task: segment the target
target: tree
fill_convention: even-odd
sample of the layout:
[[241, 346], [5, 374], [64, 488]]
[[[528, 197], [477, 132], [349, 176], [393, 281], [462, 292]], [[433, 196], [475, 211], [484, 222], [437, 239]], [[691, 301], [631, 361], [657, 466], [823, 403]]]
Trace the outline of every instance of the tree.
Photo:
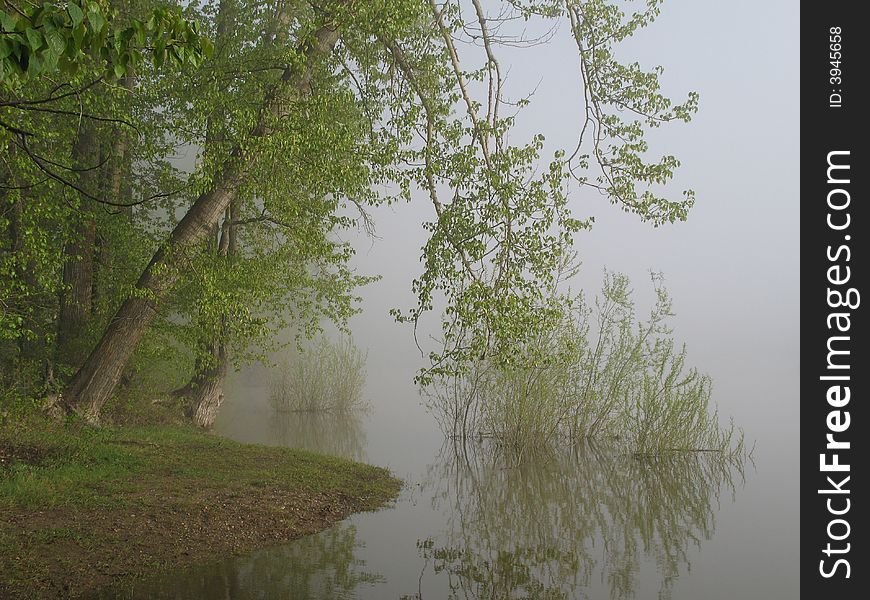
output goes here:
[[[44, 381], [51, 382], [55, 366], [80, 365], [105, 311], [124, 287], [123, 262], [141, 241], [141, 234], [132, 229], [132, 194], [147, 187], [132, 184], [134, 159], [143, 166], [155, 159], [160, 127], [140, 118], [133, 124], [134, 105], [131, 74], [198, 64], [210, 53], [210, 41], [200, 35], [196, 22], [186, 20], [176, 7], [157, 7], [149, 0], [118, 1], [112, 4], [95, 0], [61, 4], [6, 1], [0, 11], [0, 126], [0, 227], [4, 242], [0, 257], [0, 343], [4, 354], [3, 371], [21, 372], [21, 381], [40, 379], [29, 370], [28, 363], [40, 362]], [[133, 129], [138, 137], [136, 148], [126, 144]], [[9, 348], [11, 364], [4, 359]]]
[[[514, 361], [513, 348], [565, 310], [545, 295], [578, 230], [591, 226], [571, 209], [571, 188], [590, 189], [654, 225], [684, 219], [694, 199], [690, 191], [675, 201], [657, 191], [672, 178], [679, 161], [671, 155], [651, 160], [644, 132], [670, 121], [688, 121], [698, 105], [695, 93], [677, 105], [659, 92], [660, 67], [650, 71], [616, 60], [615, 47], [658, 16], [660, 1], [648, 0], [632, 13], [619, 0], [507, 2], [486, 8], [479, 2], [416, 0], [365, 2], [334, 0], [326, 2], [237, 3], [236, 32], [225, 52], [169, 82], [159, 77], [140, 81], [141, 94], [161, 90], [160, 110], [178, 139], [204, 149], [193, 172], [184, 178], [190, 205], [168, 233], [62, 395], [66, 407], [95, 419], [114, 390], [128, 358], [160, 312], [182, 307], [190, 324], [210, 323], [210, 343], [191, 345], [214, 349], [214, 338], [228, 339], [235, 328], [238, 347], [267, 333], [263, 324], [290, 303], [309, 307], [308, 315], [346, 316], [357, 280], [345, 267], [350, 251], [334, 241], [331, 231], [365, 219], [365, 207], [384, 202], [422, 199], [432, 205], [433, 219], [423, 225], [431, 235], [423, 250], [423, 271], [413, 282], [417, 305], [394, 313], [399, 321], [414, 323], [443, 304], [445, 347], [431, 355], [432, 366], [420, 378], [457, 370], [481, 356], [504, 362]], [[544, 141], [541, 135], [517, 146], [508, 139], [519, 111], [530, 99], [511, 100], [499, 54], [499, 46], [537, 43], [521, 36], [525, 21], [537, 21], [545, 29], [564, 21], [573, 35], [585, 105], [576, 147], [558, 150], [540, 172]], [[189, 7], [214, 31], [218, 6], [206, 2]], [[239, 235], [239, 253], [228, 252], [231, 231]], [[288, 278], [273, 294], [264, 288]], [[221, 252], [221, 232], [226, 232], [226, 252]], [[361, 209], [354, 217], [342, 205]], [[481, 50], [469, 59], [467, 48]]]
[[[179, 263], [188, 252], [206, 237], [239, 194], [246, 181], [247, 170], [259, 155], [258, 148], [247, 148], [239, 144], [233, 146], [216, 171], [208, 190], [202, 193], [171, 233], [167, 242], [157, 252], [137, 282], [134, 295], [126, 300], [111, 321], [106, 331], [88, 359], [75, 375], [63, 392], [64, 402], [71, 408], [82, 410], [90, 418], [95, 418], [115, 387], [125, 364], [156, 314], [159, 302], [174, 286], [181, 275]], [[316, 61], [330, 52], [339, 38], [332, 22], [321, 24], [298, 48], [299, 63], [285, 67], [271, 92], [267, 95], [260, 115], [250, 131], [250, 138], [268, 138], [273, 132], [273, 124], [284, 116], [295, 95], [305, 92], [310, 84], [312, 70], [307, 63]]]
[[[182, 401], [182, 408], [198, 425], [209, 426], [221, 404], [223, 380], [231, 362], [238, 364], [256, 356], [273, 341], [270, 333], [292, 325], [310, 335], [324, 318], [340, 324], [351, 314], [352, 290], [368, 279], [350, 273], [345, 266], [351, 249], [335, 241], [334, 230], [349, 221], [336, 215], [336, 199], [349, 193], [368, 194], [367, 187], [354, 192], [348, 182], [340, 192], [330, 182], [339, 181], [339, 170], [353, 162], [362, 130], [331, 131], [332, 120], [340, 109], [341, 96], [319, 99], [283, 122], [291, 130], [321, 130], [320, 135], [307, 135], [306, 145], [289, 151], [287, 144], [299, 145], [292, 138], [274, 139], [269, 144], [281, 144], [284, 151], [261, 157], [205, 242], [190, 254], [195, 264], [167, 299], [186, 325], [174, 328], [174, 334], [196, 353], [195, 369], [188, 382], [173, 393]], [[212, 178], [211, 165], [227, 159], [251, 115], [249, 107], [254, 101], [266, 102], [271, 81], [256, 78], [283, 58], [276, 31], [262, 36], [282, 20], [270, 15], [259, 18], [251, 5], [222, 0], [214, 12], [216, 50], [214, 59], [168, 94], [191, 99], [183, 120], [189, 123], [199, 120], [199, 131], [187, 142], [201, 147], [201, 177]], [[312, 165], [305, 155], [330, 156], [326, 164]], [[240, 70], [245, 73], [244, 81], [239, 81]]]

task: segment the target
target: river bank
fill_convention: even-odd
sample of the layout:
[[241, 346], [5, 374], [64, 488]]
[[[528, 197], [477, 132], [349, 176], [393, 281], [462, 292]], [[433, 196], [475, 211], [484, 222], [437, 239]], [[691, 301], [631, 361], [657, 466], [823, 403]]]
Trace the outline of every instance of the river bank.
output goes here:
[[25, 428], [0, 428], [0, 598], [52, 598], [81, 596], [105, 586], [164, 570], [233, 554], [241, 554], [317, 532], [355, 512], [374, 510], [396, 497], [402, 483], [384, 469], [329, 456], [291, 449], [241, 444], [192, 429], [172, 427], [125, 428], [93, 430], [85, 427], [42, 424]]

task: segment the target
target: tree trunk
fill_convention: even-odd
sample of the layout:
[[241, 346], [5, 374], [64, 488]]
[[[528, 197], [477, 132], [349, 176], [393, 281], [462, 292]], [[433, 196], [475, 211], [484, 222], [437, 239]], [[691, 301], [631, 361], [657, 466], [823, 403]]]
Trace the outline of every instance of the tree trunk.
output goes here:
[[199, 367], [191, 382], [179, 390], [174, 394], [184, 400], [184, 415], [191, 419], [195, 425], [206, 429], [211, 428], [224, 398], [223, 387], [228, 368], [228, 358], [225, 345], [222, 340], [212, 344], [211, 355], [212, 366], [204, 370]]
[[[198, 426], [208, 429], [212, 426], [223, 399], [223, 386], [228, 367], [228, 358], [226, 345], [224, 339], [223, 317], [219, 340], [200, 339], [201, 344], [208, 347], [210, 367], [205, 371], [203, 363], [207, 361], [197, 359], [192, 379], [179, 391], [186, 402], [184, 414]], [[219, 260], [229, 255], [229, 232], [235, 230], [231, 220], [231, 214], [240, 201], [236, 197], [230, 203], [225, 212], [223, 224], [219, 231], [216, 223], [209, 250]], [[230, 0], [221, 0], [218, 8], [215, 45], [217, 55], [221, 55], [225, 52], [228, 33], [232, 26], [234, 20], [230, 5]], [[217, 122], [214, 115], [210, 115], [207, 122], [204, 155], [208, 156], [213, 149], [215, 142]]]
[[[236, 147], [220, 174], [215, 177], [213, 189], [199, 197], [172, 232], [169, 239], [156, 253], [138, 280], [134, 295], [125, 301], [111, 321], [100, 341], [64, 391], [62, 401], [67, 410], [78, 412], [90, 420], [97, 420], [102, 407], [111, 395], [130, 356], [156, 314], [160, 300], [178, 281], [184, 251], [204, 239], [236, 196], [246, 177], [241, 164], [256, 157], [246, 156], [241, 147]], [[292, 66], [284, 70], [278, 92], [267, 100], [264, 112], [270, 117], [282, 117], [290, 108], [294, 94], [308, 89], [312, 70]], [[332, 25], [325, 25], [315, 32], [313, 42], [303, 45], [308, 58], [304, 63], [331, 52], [338, 40], [338, 33]], [[264, 136], [272, 133], [269, 123], [264, 118], [252, 131], [252, 136]]]
[[[76, 366], [80, 365], [86, 355], [81, 343], [81, 335], [91, 315], [94, 280], [94, 262], [96, 242], [96, 222], [90, 206], [90, 199], [81, 194], [79, 207], [80, 217], [72, 233], [72, 237], [64, 248], [63, 287], [61, 292], [58, 325], [58, 358], [64, 363]], [[73, 149], [73, 161], [78, 171], [78, 186], [91, 194], [96, 194], [99, 156], [97, 136], [92, 123], [84, 122], [81, 127]]]
[[[207, 429], [212, 427], [224, 398], [223, 389], [229, 366], [229, 355], [226, 339], [226, 314], [221, 319], [220, 339], [203, 342], [208, 346], [209, 360], [197, 359], [193, 376], [186, 385], [173, 392], [174, 396], [183, 400], [183, 411], [185, 416], [193, 421], [195, 425]], [[236, 254], [238, 246], [237, 235], [237, 226], [233, 223], [238, 219], [239, 201], [236, 197], [226, 210], [220, 235], [214, 234], [212, 238], [217, 243], [211, 248], [218, 258], [229, 259]]]
[[[203, 339], [199, 342], [207, 348], [208, 359], [197, 358], [193, 376], [187, 384], [172, 394], [183, 400], [184, 414], [193, 421], [195, 425], [208, 429], [212, 426], [224, 397], [223, 392], [224, 381], [228, 370], [229, 360], [225, 338], [226, 328], [226, 316], [221, 318], [221, 326], [218, 339], [214, 340]], [[210, 252], [214, 253], [217, 259], [227, 259], [230, 251], [230, 240], [234, 235], [235, 227], [232, 223], [232, 217], [235, 213], [234, 208], [238, 206], [238, 199], [234, 199], [226, 210], [223, 225], [220, 230], [220, 236], [215, 230], [210, 247]]]
[[236, 194], [243, 177], [237, 163], [228, 165], [220, 179], [220, 187], [199, 197], [171, 234], [169, 242], [158, 250], [137, 282], [135, 295], [125, 301], [110, 322], [103, 336], [88, 358], [70, 382], [63, 394], [63, 401], [67, 408], [81, 413], [89, 420], [96, 421], [103, 405], [111, 395], [130, 356], [156, 314], [160, 299], [173, 287], [179, 276], [179, 258], [186, 249], [203, 239]]
[[[106, 161], [108, 170], [106, 181], [109, 194], [117, 202], [123, 204], [130, 204], [132, 199], [132, 189], [130, 183], [132, 164], [130, 146], [130, 133], [124, 125], [115, 129], [115, 137], [111, 144], [111, 151]], [[119, 84], [132, 93], [133, 81], [131, 77], [125, 77], [119, 80]], [[132, 218], [132, 206], [121, 207], [121, 213], [129, 218]]]
[[[128, 205], [120, 207], [105, 225], [111, 227], [128, 225], [132, 223], [132, 196], [131, 177], [132, 165], [129, 140], [130, 134], [125, 125], [112, 128], [112, 140], [101, 145], [103, 171], [101, 175], [101, 191], [103, 196], [118, 204]], [[92, 313], [96, 313], [107, 305], [104, 298], [115, 287], [115, 249], [111, 241], [112, 237], [107, 235], [102, 223], [96, 230], [94, 261], [94, 276], [92, 302]], [[124, 76], [117, 83], [129, 92], [133, 90], [133, 78]]]
[[66, 257], [63, 269], [63, 282], [64, 288], [61, 293], [60, 310], [58, 325], [58, 348], [59, 358], [67, 364], [78, 365], [84, 358], [82, 349], [79, 345], [79, 336], [87, 324], [91, 313], [94, 278], [94, 258], [96, 242], [96, 225], [93, 217], [87, 216], [78, 225], [74, 233], [75, 238], [66, 245], [64, 252]]

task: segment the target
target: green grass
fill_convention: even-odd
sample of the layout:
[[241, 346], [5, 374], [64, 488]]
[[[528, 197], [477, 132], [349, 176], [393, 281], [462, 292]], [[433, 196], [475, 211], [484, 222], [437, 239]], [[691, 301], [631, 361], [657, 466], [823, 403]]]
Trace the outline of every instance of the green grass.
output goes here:
[[125, 489], [143, 476], [200, 480], [203, 484], [233, 484], [301, 483], [314, 492], [331, 491], [356, 482], [354, 475], [384, 475], [382, 470], [337, 458], [296, 450], [241, 444], [191, 429], [170, 427], [144, 427], [128, 429], [98, 430], [56, 428], [0, 435], [8, 442], [30, 445], [45, 449], [46, 455], [39, 465], [16, 463], [9, 475], [0, 480], [0, 506], [44, 509], [64, 504], [85, 505], [95, 502], [113, 502], [106, 494]]
[[[52, 597], [55, 589], [87, 589], [117, 583], [118, 578], [142, 576], [150, 571], [250, 550], [318, 531], [353, 512], [376, 509], [394, 497], [402, 484], [383, 469], [335, 457], [290, 449], [241, 444], [192, 429], [173, 427], [143, 427], [94, 430], [77, 424], [61, 425], [35, 421], [24, 426], [0, 428], [0, 597]], [[202, 528], [187, 529], [191, 523], [203, 524]]]

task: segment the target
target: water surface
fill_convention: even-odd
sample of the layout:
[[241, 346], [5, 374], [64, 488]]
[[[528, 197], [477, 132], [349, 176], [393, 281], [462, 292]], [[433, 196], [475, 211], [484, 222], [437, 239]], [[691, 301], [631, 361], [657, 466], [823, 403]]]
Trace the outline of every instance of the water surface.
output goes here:
[[[134, 598], [440, 599], [707, 598], [797, 598], [797, 584], [776, 576], [782, 557], [766, 555], [766, 547], [749, 544], [743, 519], [761, 506], [746, 506], [764, 482], [753, 463], [723, 461], [711, 454], [686, 454], [657, 459], [642, 459], [595, 445], [518, 458], [496, 447], [474, 444], [464, 447], [445, 442], [409, 385], [405, 386], [404, 415], [384, 414], [389, 405], [377, 402], [368, 413], [349, 417], [273, 413], [266, 402], [267, 389], [258, 373], [235, 380], [217, 426], [219, 433], [242, 441], [299, 447], [390, 466], [407, 483], [395, 505], [374, 513], [356, 515], [321, 533], [291, 543], [174, 572], [134, 584], [123, 596]], [[747, 558], [759, 568], [742, 573]], [[794, 556], [794, 549], [784, 548], [784, 556]]]

